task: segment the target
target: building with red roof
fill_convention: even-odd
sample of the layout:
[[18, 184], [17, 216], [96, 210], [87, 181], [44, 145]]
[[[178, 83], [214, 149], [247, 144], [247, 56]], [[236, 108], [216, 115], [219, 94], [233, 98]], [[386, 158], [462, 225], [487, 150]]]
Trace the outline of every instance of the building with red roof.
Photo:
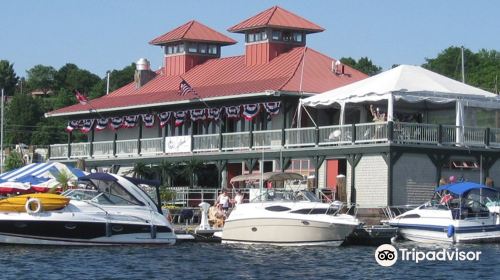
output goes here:
[[[280, 7], [274, 6], [229, 28], [230, 32], [244, 34], [245, 46], [244, 54], [230, 57], [222, 57], [223, 46], [235, 44], [235, 40], [203, 24], [193, 20], [151, 40], [150, 44], [161, 47], [164, 53], [164, 64], [157, 72], [150, 69], [147, 60], [141, 59], [137, 64], [137, 70], [133, 82], [105, 96], [50, 112], [45, 116], [69, 118], [67, 131], [81, 130], [89, 134], [89, 142], [51, 145], [51, 159], [72, 161], [78, 158], [86, 158], [89, 166], [121, 165], [126, 167], [136, 161], [155, 163], [166, 158], [176, 161], [183, 161], [194, 156], [206, 162], [214, 163], [218, 167], [220, 182], [225, 182], [233, 176], [256, 169], [257, 159], [245, 153], [253, 153], [258, 149], [273, 149], [285, 143], [284, 130], [298, 125], [312, 125], [313, 121], [306, 118], [298, 119], [297, 110], [299, 98], [316, 94], [363, 79], [368, 76], [350, 67], [341, 65], [337, 60], [306, 46], [308, 34], [325, 31], [322, 27]], [[271, 161], [261, 165], [265, 171], [284, 169], [283, 164]], [[305, 176], [313, 169], [309, 163], [300, 163], [304, 168]], [[326, 118], [313, 111], [317, 120]], [[186, 94], [178, 94], [182, 84]]]

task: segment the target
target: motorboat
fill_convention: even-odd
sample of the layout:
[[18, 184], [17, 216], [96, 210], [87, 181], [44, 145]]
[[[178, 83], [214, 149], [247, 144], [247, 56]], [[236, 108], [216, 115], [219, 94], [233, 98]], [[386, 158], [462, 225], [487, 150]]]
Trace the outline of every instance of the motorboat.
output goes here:
[[499, 192], [492, 188], [487, 187], [483, 185], [471, 182], [461, 182], [442, 186], [436, 189], [433, 199], [428, 202], [402, 214], [390, 218], [386, 223], [393, 227], [397, 227], [399, 235], [406, 239], [419, 242], [434, 243], [446, 242], [449, 243], [469, 243], [496, 242], [500, 241], [500, 215], [494, 210], [498, 208], [500, 200]]
[[[223, 243], [243, 243], [252, 244], [259, 243], [288, 246], [293, 245], [330, 245], [337, 246], [344, 242], [347, 236], [353, 232], [360, 224], [359, 220], [352, 215], [345, 213], [346, 208], [341, 202], [324, 203], [312, 192], [305, 190], [295, 190], [284, 187], [283, 188], [261, 189], [260, 194], [248, 203], [239, 204], [232, 210], [223, 227], [221, 238]], [[272, 182], [282, 180], [302, 180], [302, 175], [295, 173], [282, 173], [271, 172], [258, 175], [266, 182]], [[244, 181], [257, 175], [244, 175], [233, 178], [231, 182], [239, 180]]]
[[[46, 210], [43, 199], [30, 199], [26, 201], [25, 210], [21, 212], [11, 211], [0, 211], [0, 243], [17, 244], [56, 245], [108, 245], [131, 244], [174, 244], [177, 240], [172, 226], [162, 213], [158, 187], [159, 182], [119, 176], [114, 174], [102, 173], [92, 173], [79, 178], [76, 188], [65, 191], [62, 195], [69, 200], [65, 206], [57, 210]], [[156, 203], [152, 197], [158, 198]]]

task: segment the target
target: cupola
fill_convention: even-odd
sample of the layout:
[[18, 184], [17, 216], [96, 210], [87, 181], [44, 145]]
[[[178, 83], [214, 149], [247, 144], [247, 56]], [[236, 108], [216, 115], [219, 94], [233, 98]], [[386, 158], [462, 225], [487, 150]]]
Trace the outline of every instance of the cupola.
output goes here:
[[313, 23], [278, 6], [274, 6], [228, 29], [231, 32], [245, 34], [245, 49], [246, 66], [265, 64], [281, 54], [286, 52], [295, 47], [305, 46], [306, 42], [306, 35], [312, 33], [323, 32], [323, 28]]

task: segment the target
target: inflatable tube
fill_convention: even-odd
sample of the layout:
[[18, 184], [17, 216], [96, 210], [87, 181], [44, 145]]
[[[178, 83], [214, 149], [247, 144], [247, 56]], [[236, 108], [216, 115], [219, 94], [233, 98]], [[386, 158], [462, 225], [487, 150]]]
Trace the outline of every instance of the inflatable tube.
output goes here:
[[[29, 214], [34, 214], [39, 213], [42, 209], [42, 205], [41, 201], [37, 198], [30, 198], [26, 201], [25, 208], [26, 212]], [[32, 206], [36, 207], [34, 208], [36, 209], [32, 209]]]

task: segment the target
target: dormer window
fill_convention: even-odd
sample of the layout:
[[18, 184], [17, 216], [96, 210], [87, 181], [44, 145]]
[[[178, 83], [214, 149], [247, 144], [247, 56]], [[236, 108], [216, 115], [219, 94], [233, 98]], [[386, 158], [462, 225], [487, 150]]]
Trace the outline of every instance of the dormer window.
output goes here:
[[165, 53], [168, 54], [173, 54], [184, 53], [184, 44], [182, 43], [180, 44], [176, 44], [168, 45], [165, 49]]
[[188, 46], [188, 52], [191, 53], [196, 53], [198, 52], [197, 45], [196, 43], [189, 43]]
[[301, 32], [293, 32], [293, 41], [296, 42], [302, 42], [303, 37]]
[[218, 49], [216, 45], [209, 45], [208, 48], [208, 53], [211, 54], [215, 55], [219, 52], [217, 51]]
[[282, 36], [282, 32], [278, 30], [273, 30], [272, 33], [272, 40], [276, 41], [280, 41]]
[[199, 49], [198, 47], [199, 53], [204, 54], [208, 53], [207, 52], [207, 44], [199, 44]]
[[267, 34], [265, 30], [261, 30], [263, 31], [251, 32], [253, 33], [247, 33], [246, 40], [247, 43], [249, 43], [263, 41], [267, 40]]

